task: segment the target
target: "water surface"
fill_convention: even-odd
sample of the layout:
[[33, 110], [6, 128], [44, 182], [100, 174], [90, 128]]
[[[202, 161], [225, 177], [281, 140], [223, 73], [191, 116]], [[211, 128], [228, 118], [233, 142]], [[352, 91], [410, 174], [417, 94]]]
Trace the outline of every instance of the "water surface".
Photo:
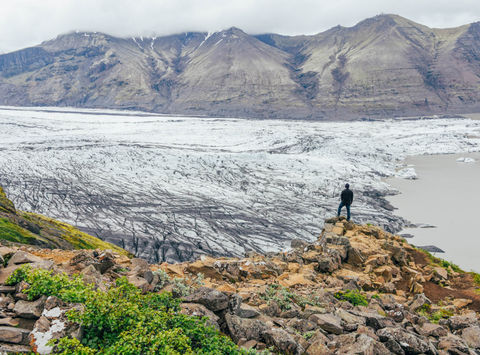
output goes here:
[[[437, 228], [407, 228], [401, 233], [409, 233], [415, 236], [408, 241], [417, 246], [434, 245], [446, 251], [436, 255], [459, 265], [467, 271], [471, 270], [480, 271], [480, 230], [478, 226], [480, 206], [480, 153], [468, 154], [429, 155], [410, 157], [405, 160], [406, 164], [413, 165], [418, 176], [418, 180], [410, 180], [395, 178], [388, 179], [387, 182], [399, 190], [401, 194], [387, 198], [397, 209], [395, 213], [417, 224], [433, 225]], [[476, 159], [475, 163], [461, 163], [456, 160], [461, 157], [468, 157]]]

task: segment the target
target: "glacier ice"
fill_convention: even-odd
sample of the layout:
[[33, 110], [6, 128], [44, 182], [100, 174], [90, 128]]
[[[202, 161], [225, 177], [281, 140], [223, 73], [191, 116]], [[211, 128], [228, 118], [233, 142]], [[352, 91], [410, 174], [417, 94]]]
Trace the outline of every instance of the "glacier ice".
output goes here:
[[[480, 122], [466, 119], [399, 120], [337, 122], [181, 117], [107, 110], [85, 110], [50, 108], [22, 108], [0, 107], [0, 182], [19, 208], [46, 214], [73, 224], [90, 233], [122, 246], [151, 261], [176, 261], [196, 258], [204, 254], [227, 255], [240, 255], [250, 250], [262, 252], [288, 248], [290, 239], [299, 238], [314, 240], [320, 232], [324, 218], [334, 214], [339, 201], [338, 196], [345, 182], [349, 182], [355, 193], [352, 217], [357, 222], [373, 221], [392, 231], [398, 231], [406, 222], [395, 214], [383, 197], [397, 192], [382, 180], [405, 169], [402, 161], [407, 155], [480, 152]], [[405, 175], [413, 176], [411, 170], [404, 171]]]

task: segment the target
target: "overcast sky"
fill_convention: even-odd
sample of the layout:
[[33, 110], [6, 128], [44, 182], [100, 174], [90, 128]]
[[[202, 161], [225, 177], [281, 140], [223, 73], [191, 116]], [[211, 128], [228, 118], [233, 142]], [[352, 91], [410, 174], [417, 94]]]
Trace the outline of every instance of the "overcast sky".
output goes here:
[[55, 37], [59, 34], [75, 30], [86, 31], [99, 31], [118, 36], [149, 35], [162, 35], [190, 31], [214, 31], [236, 26], [251, 34], [270, 32], [285, 34], [315, 34], [337, 25], [350, 26], [364, 19], [382, 13], [395, 13], [431, 27], [452, 27], [480, 20], [480, 0], [219, 0], [0, 0], [0, 52], [6, 52], [30, 46]]

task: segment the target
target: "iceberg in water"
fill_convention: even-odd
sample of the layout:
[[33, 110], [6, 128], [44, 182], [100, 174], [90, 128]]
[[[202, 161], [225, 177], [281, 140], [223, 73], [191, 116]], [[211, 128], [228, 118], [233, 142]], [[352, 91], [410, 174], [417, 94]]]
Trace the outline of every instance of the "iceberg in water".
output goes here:
[[414, 168], [410, 167], [406, 168], [404, 168], [396, 172], [395, 175], [398, 178], [406, 179], [410, 179], [413, 180], [418, 178]]
[[475, 161], [475, 159], [468, 157], [461, 157], [456, 160], [457, 162], [470, 163], [474, 163]]

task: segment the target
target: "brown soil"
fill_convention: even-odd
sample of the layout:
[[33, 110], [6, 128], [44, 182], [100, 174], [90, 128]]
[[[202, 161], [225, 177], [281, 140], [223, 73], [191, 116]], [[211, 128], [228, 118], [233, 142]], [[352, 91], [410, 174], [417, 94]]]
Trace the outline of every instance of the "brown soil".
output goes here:
[[[424, 291], [425, 294], [434, 304], [446, 298], [463, 298], [472, 300], [472, 302], [468, 307], [468, 308], [477, 312], [480, 312], [480, 294], [475, 291], [477, 288], [471, 274], [467, 273], [463, 273], [450, 280], [451, 289], [443, 287], [433, 282], [429, 281], [423, 283]], [[429, 258], [422, 252], [414, 249], [409, 251], [409, 254], [417, 266], [424, 266], [429, 264]], [[400, 281], [394, 284], [398, 290], [408, 291], [409, 283], [408, 285], [407, 276]]]
[[30, 251], [33, 254], [40, 257], [51, 260], [57, 264], [60, 264], [69, 262], [76, 254], [75, 252], [71, 251], [63, 250], [60, 252], [55, 252], [55, 250], [43, 249], [40, 250]]
[[476, 292], [476, 288], [471, 275], [467, 273], [458, 276], [451, 281], [451, 287], [454, 289], [445, 288], [435, 283], [429, 281], [423, 284], [425, 294], [432, 302], [436, 303], [447, 297], [458, 298], [471, 299], [472, 301], [468, 308], [477, 312], [480, 312], [480, 294]]
[[428, 265], [429, 261], [426, 255], [422, 252], [415, 249], [413, 251], [412, 249], [409, 253], [416, 265], [423, 266]]

